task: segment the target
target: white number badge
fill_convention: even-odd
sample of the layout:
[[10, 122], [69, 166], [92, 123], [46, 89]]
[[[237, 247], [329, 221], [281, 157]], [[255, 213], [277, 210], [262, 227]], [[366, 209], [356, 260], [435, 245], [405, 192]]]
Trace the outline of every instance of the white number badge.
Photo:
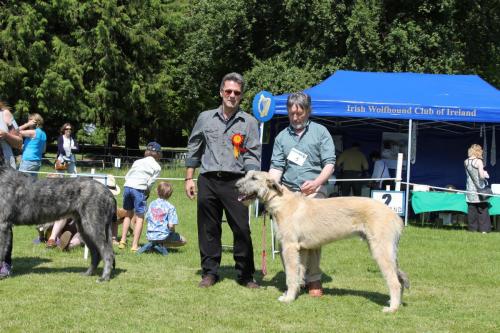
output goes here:
[[302, 167], [307, 158], [307, 154], [304, 153], [295, 148], [292, 148], [292, 149], [287, 157], [288, 160]]

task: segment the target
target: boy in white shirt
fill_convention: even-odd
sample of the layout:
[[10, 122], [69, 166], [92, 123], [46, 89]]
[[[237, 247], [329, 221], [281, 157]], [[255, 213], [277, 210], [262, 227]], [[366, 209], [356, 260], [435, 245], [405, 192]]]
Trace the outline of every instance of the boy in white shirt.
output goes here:
[[149, 142], [146, 148], [145, 157], [134, 162], [131, 168], [125, 176], [125, 180], [123, 198], [123, 207], [127, 212], [123, 222], [122, 231], [122, 235], [119, 246], [120, 249], [124, 249], [128, 243], [126, 239], [131, 219], [135, 214], [136, 218], [133, 241], [131, 251], [136, 252], [139, 247], [139, 240], [141, 236], [147, 198], [152, 187], [156, 179], [160, 175], [161, 167], [158, 162], [162, 156], [161, 147], [157, 142]]

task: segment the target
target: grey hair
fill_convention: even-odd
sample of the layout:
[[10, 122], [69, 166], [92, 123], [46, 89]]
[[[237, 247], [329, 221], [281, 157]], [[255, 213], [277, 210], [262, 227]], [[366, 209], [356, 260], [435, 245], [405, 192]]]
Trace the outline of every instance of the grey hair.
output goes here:
[[309, 114], [311, 113], [311, 96], [303, 92], [296, 92], [298, 93], [293, 93], [288, 96], [287, 103], [287, 109], [290, 110], [294, 104], [301, 108]]
[[233, 72], [225, 75], [222, 80], [220, 86], [220, 90], [222, 90], [226, 81], [233, 81], [238, 83], [241, 87], [242, 93], [244, 92], [245, 84], [243, 76], [241, 74], [234, 72]]

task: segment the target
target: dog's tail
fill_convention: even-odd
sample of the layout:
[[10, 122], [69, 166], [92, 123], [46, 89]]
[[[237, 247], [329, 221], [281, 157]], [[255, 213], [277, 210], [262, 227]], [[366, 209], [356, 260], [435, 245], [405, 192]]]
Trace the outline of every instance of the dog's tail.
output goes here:
[[397, 258], [397, 251], [399, 247], [399, 244], [403, 229], [404, 223], [401, 218], [397, 215], [397, 221], [395, 221], [397, 228], [396, 236], [394, 241], [395, 243], [394, 249], [395, 253], [394, 254], [396, 262], [397, 267], [397, 273], [398, 279], [401, 285], [402, 290], [405, 289], [410, 289], [410, 284], [408, 276], [405, 272], [399, 269], [399, 264]]
[[115, 198], [113, 197], [114, 202], [113, 203], [112, 208], [112, 212], [110, 212], [110, 214], [112, 217], [111, 221], [108, 220], [107, 223], [105, 230], [106, 230], [106, 241], [111, 242], [112, 236], [112, 230], [113, 226], [117, 221], [117, 203]]

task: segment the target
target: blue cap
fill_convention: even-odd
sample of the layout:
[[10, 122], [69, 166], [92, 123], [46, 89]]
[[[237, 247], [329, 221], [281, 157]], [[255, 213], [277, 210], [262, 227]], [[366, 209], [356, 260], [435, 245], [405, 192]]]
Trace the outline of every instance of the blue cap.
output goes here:
[[146, 150], [157, 152], [161, 152], [161, 145], [158, 143], [153, 141], [147, 144]]

